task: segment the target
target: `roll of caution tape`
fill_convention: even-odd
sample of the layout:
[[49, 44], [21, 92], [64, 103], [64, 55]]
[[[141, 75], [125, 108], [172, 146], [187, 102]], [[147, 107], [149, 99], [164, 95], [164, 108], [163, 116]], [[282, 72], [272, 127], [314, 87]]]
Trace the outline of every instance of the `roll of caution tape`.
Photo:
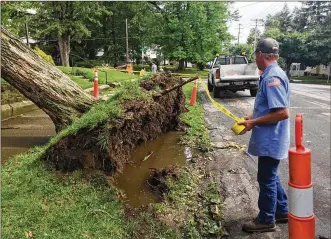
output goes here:
[[212, 98], [206, 85], [200, 78], [199, 81], [203, 87], [208, 97], [213, 105], [220, 111], [228, 117], [232, 119], [236, 122], [231, 128], [234, 133], [238, 135], [242, 133], [245, 128], [245, 126], [237, 124], [240, 122], [242, 122], [246, 120], [237, 116], [232, 113], [222, 105], [217, 102]]

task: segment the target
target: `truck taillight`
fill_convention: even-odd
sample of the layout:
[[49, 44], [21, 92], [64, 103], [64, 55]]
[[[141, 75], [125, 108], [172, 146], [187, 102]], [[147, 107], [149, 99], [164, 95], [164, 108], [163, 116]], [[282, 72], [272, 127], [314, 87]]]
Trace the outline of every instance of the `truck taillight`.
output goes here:
[[218, 69], [220, 68], [216, 69], [216, 78], [219, 79], [220, 77], [220, 69]]

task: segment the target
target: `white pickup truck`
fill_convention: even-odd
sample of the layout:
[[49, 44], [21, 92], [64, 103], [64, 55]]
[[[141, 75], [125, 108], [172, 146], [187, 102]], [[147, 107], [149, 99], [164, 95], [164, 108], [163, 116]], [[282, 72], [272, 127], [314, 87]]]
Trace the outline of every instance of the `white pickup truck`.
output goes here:
[[250, 63], [249, 65], [247, 58], [244, 56], [219, 56], [214, 59], [210, 69], [208, 76], [208, 90], [213, 92], [213, 97], [218, 98], [220, 94], [220, 91], [228, 90], [234, 93], [238, 91], [242, 91], [246, 89], [250, 89], [250, 95], [255, 97], [258, 89], [258, 81], [260, 76], [259, 71], [255, 63]]

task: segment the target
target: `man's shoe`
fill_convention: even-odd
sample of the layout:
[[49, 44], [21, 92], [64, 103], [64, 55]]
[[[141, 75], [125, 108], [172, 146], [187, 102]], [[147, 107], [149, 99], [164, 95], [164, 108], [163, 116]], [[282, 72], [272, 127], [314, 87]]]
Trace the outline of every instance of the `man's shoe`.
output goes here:
[[251, 221], [244, 224], [242, 228], [243, 230], [243, 231], [251, 233], [258, 232], [271, 232], [276, 231], [276, 225], [275, 223], [267, 224], [262, 223], [257, 220], [259, 219], [255, 219]]
[[277, 215], [275, 216], [276, 222], [277, 223], [287, 223], [288, 221], [288, 214], [279, 214], [281, 215]]

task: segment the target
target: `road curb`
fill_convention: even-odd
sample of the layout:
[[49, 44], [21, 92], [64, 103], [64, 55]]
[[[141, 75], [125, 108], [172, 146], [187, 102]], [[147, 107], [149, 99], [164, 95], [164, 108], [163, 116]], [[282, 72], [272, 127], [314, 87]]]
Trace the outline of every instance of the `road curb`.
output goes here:
[[15, 116], [25, 113], [35, 110], [39, 109], [33, 102], [29, 101], [21, 101], [23, 102], [18, 102], [10, 104], [2, 105], [1, 108], [1, 120], [9, 118]]

